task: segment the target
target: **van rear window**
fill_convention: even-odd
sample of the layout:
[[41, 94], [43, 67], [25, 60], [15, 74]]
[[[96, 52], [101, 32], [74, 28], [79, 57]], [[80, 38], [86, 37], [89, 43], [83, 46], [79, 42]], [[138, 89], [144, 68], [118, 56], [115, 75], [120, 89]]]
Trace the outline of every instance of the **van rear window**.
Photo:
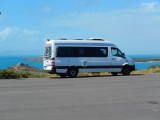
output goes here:
[[44, 56], [46, 59], [50, 59], [51, 58], [51, 54], [52, 50], [51, 51], [51, 46], [47, 47], [45, 47], [45, 51]]
[[106, 47], [58, 47], [57, 56], [58, 57], [107, 57], [108, 55], [108, 48]]

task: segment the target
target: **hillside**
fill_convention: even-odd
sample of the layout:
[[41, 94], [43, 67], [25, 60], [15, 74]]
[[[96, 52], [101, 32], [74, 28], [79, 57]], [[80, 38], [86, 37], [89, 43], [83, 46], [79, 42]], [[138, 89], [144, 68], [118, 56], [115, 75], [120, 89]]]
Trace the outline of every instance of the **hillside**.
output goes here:
[[24, 71], [29, 72], [27, 71], [32, 72], [43, 72], [43, 71], [39, 69], [28, 65], [23, 63], [19, 63], [15, 65], [8, 68], [7, 70], [11, 70], [20, 71], [20, 72]]
[[0, 79], [10, 79], [25, 78], [40, 78], [47, 77], [51, 76], [49, 74], [44, 72], [44, 71], [28, 65], [23, 63], [19, 63], [15, 65], [10, 67], [9, 68], [4, 70], [0, 70]]

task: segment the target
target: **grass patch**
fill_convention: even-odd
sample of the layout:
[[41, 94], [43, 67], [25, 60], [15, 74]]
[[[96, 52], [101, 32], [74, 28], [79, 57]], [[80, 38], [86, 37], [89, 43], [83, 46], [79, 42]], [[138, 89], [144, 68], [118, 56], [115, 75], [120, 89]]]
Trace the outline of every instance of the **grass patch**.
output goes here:
[[154, 74], [160, 73], [160, 65], [154, 65], [150, 66], [145, 70], [133, 71], [132, 74], [149, 74], [156, 73]]
[[38, 72], [22, 71], [10, 70], [0, 70], [0, 79], [12, 79], [27, 78], [38, 78], [49, 77], [50, 75], [48, 73]]
[[[59, 77], [58, 75], [54, 74], [52, 74], [46, 73], [42, 70], [37, 69], [24, 64], [20, 65], [17, 65], [5, 70], [0, 70], [0, 79], [11, 79], [28, 78], [52, 78]], [[145, 74], [156, 73], [160, 73], [160, 65], [155, 65], [148, 67], [146, 70], [134, 71], [131, 73], [132, 75]], [[111, 75], [111, 74], [106, 72], [102, 72], [100, 73], [79, 73], [78, 76], [80, 77], [84, 77], [97, 76], [95, 77], [104, 76]]]
[[89, 77], [93, 76], [97, 77], [101, 76], [112, 75], [110, 73], [106, 72], [99, 72], [101, 73], [98, 72], [96, 73], [79, 73], [78, 76], [81, 77], [85, 77], [85, 76]]
[[147, 71], [149, 71], [151, 73], [160, 73], [160, 65], [156, 67], [155, 68], [155, 65], [153, 69], [152, 66], [147, 69]]
[[20, 72], [12, 70], [1, 70], [0, 73], [0, 79], [10, 79], [23, 78], [27, 78], [31, 76], [31, 73], [27, 72]]

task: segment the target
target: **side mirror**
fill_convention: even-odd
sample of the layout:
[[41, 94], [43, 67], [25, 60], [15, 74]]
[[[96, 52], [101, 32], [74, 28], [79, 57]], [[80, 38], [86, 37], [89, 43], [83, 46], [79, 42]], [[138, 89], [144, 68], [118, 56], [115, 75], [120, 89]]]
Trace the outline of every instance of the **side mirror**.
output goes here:
[[122, 53], [122, 57], [125, 58], [126, 58], [125, 53]]

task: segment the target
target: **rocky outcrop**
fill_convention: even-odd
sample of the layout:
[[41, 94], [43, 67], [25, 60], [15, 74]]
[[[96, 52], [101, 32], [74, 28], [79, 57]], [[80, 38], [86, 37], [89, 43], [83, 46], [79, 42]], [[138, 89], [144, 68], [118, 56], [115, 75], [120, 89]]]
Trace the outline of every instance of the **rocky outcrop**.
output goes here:
[[19, 63], [15, 65], [8, 68], [10, 70], [23, 71], [37, 72], [42, 72], [42, 70], [36, 68], [23, 63]]

